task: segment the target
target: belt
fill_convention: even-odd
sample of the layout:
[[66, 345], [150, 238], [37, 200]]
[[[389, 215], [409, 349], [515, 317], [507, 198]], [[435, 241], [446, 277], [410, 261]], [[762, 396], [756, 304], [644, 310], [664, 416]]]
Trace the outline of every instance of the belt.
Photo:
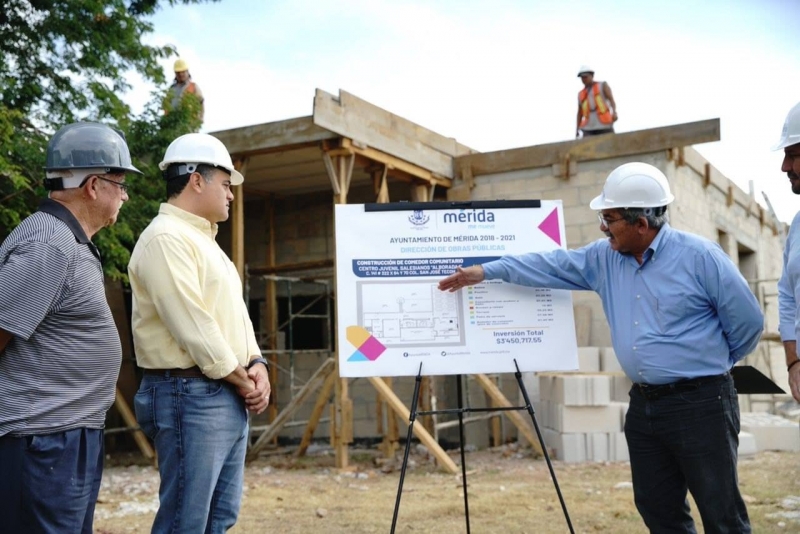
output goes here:
[[704, 385], [716, 383], [720, 383], [730, 377], [730, 374], [727, 372], [719, 375], [705, 376], [682, 380], [668, 384], [654, 385], [638, 383], [633, 383], [633, 390], [637, 391], [646, 399], [652, 401], [664, 396], [682, 392], [694, 391]]
[[188, 378], [208, 378], [201, 371], [197, 365], [186, 369], [177, 368], [167, 369], [144, 369], [143, 371], [145, 375], [150, 375], [159, 376], [167, 378], [173, 377]]

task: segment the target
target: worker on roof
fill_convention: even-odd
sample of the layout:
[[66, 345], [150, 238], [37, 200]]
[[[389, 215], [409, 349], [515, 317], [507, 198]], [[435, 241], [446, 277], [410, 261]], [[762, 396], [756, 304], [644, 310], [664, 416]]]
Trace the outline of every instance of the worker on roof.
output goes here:
[[610, 87], [607, 82], [594, 81], [594, 69], [584, 64], [577, 73], [585, 87], [578, 93], [578, 107], [576, 129], [576, 139], [582, 131], [583, 136], [598, 135], [609, 133], [614, 133], [613, 123], [617, 121], [617, 107]]
[[192, 79], [187, 61], [179, 58], [175, 61], [174, 66], [175, 79], [168, 91], [165, 107], [166, 112], [177, 107], [184, 96], [189, 94], [193, 95], [199, 100], [200, 108], [200, 113], [199, 117], [202, 123], [204, 116], [204, 99], [203, 94], [198, 85]]

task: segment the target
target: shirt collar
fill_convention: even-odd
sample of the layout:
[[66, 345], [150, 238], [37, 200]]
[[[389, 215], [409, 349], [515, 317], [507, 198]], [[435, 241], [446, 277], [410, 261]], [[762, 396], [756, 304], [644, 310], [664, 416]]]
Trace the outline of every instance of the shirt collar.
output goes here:
[[99, 260], [102, 260], [99, 251], [92, 241], [88, 237], [79, 222], [70, 210], [62, 204], [54, 200], [48, 198], [41, 201], [38, 211], [48, 214], [61, 220], [70, 230], [74, 234], [75, 238], [78, 243], [87, 245], [94, 256]]
[[176, 217], [188, 224], [196, 228], [204, 233], [214, 239], [218, 230], [218, 225], [212, 223], [206, 219], [189, 212], [171, 204], [167, 203], [162, 203], [159, 209], [159, 213]]
[[655, 260], [658, 254], [659, 254], [659, 250], [665, 246], [665, 242], [672, 230], [668, 223], [664, 223], [664, 224], [659, 230], [655, 237], [648, 248], [648, 251], [651, 251], [650, 255], [650, 259]]

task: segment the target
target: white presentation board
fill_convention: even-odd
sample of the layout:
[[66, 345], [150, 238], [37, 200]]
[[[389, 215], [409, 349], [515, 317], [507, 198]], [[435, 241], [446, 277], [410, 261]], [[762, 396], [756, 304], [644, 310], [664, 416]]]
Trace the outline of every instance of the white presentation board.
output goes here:
[[438, 290], [437, 282], [460, 267], [486, 263], [505, 255], [548, 251], [565, 246], [563, 212], [560, 201], [501, 201], [335, 205], [337, 337], [340, 376], [347, 377], [387, 376], [415, 376], [419, 373], [430, 375], [516, 372], [515, 359], [521, 371], [577, 370], [577, 348], [570, 291], [526, 287], [492, 280], [451, 293]]

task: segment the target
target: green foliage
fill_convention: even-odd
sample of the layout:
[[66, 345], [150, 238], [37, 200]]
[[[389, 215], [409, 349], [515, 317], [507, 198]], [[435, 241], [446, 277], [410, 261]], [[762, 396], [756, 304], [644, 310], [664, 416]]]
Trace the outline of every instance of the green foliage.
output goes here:
[[[93, 237], [103, 256], [105, 273], [117, 279], [125, 279], [126, 265], [136, 237], [156, 213], [164, 191], [157, 164], [170, 142], [179, 135], [200, 129], [199, 102], [187, 97], [178, 108], [164, 115], [161, 107], [166, 93], [166, 78], [157, 61], [175, 54], [173, 46], [160, 47], [144, 44], [144, 37], [154, 29], [148, 19], [161, 5], [189, 4], [215, 0], [4, 0], [0, 15], [0, 111], [0, 241], [21, 221], [33, 211], [45, 194], [42, 184], [46, 146], [50, 136], [63, 125], [79, 120], [104, 122], [125, 132], [135, 165], [145, 173], [143, 177], [131, 176], [130, 200], [123, 206], [117, 224]], [[143, 113], [135, 118], [122, 98], [129, 86], [126, 79], [131, 70], [160, 87]]]
[[166, 200], [166, 187], [158, 167], [168, 145], [177, 137], [188, 132], [196, 131], [200, 128], [199, 111], [200, 102], [196, 99], [184, 98], [178, 107], [167, 114], [162, 113], [161, 109], [164, 93], [155, 94], [142, 115], [131, 121], [125, 130], [127, 142], [135, 165], [144, 175], [129, 174], [127, 178], [129, 199], [123, 206], [116, 224], [98, 233], [93, 240], [101, 251], [106, 274], [115, 279], [127, 280], [126, 270], [132, 249], [138, 236], [157, 213], [160, 203]]

